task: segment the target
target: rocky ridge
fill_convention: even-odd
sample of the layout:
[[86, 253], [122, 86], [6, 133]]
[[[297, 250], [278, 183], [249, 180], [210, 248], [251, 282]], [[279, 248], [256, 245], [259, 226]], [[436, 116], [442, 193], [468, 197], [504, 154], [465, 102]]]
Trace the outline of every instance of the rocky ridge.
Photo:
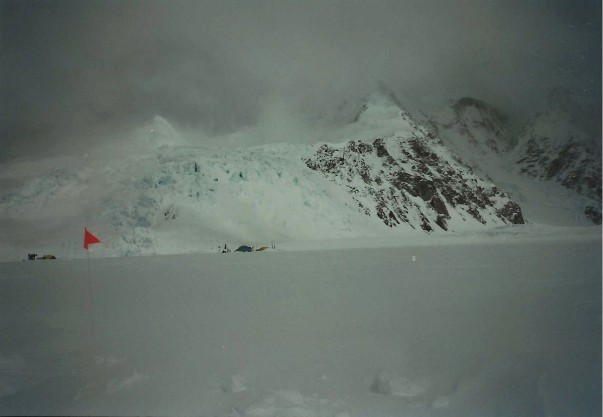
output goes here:
[[551, 93], [545, 110], [536, 114], [519, 130], [511, 129], [509, 118], [494, 107], [480, 100], [466, 97], [450, 103], [444, 110], [424, 116], [423, 122], [470, 166], [499, 185], [512, 184], [512, 189], [525, 178], [534, 185], [552, 183], [576, 192], [577, 197], [582, 199], [583, 215], [596, 224], [601, 224], [601, 148], [595, 137], [581, 128], [585, 123], [584, 109], [571, 100], [569, 93], [557, 90]]
[[551, 109], [536, 116], [523, 130], [520, 134], [517, 148], [513, 152], [513, 158], [521, 173], [543, 181], [553, 181], [593, 200], [584, 206], [584, 214], [596, 224], [601, 224], [601, 198], [602, 194], [601, 181], [602, 176], [601, 163], [601, 150], [588, 135], [573, 126], [567, 114], [556, 109]]
[[[403, 223], [429, 231], [437, 229], [449, 230], [451, 221], [488, 223], [515, 224], [524, 223], [520, 207], [492, 183], [479, 177], [446, 147], [439, 138], [418, 123], [407, 113], [399, 109], [396, 113], [399, 125], [398, 135], [386, 138], [381, 137], [369, 140], [352, 140], [344, 144], [332, 145], [324, 144], [318, 148], [314, 155], [304, 160], [309, 168], [322, 174], [333, 182], [347, 188], [353, 199], [365, 214], [379, 217], [387, 226], [394, 227]], [[392, 117], [392, 111], [379, 113]]]

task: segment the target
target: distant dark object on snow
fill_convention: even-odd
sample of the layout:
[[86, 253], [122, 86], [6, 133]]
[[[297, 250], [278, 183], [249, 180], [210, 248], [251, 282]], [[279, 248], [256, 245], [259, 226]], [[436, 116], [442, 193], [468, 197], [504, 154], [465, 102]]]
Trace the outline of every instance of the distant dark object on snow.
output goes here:
[[37, 254], [28, 253], [28, 260], [36, 260]]
[[40, 260], [53, 260], [57, 258], [53, 255], [48, 254], [46, 255], [45, 255], [36, 259]]
[[254, 251], [263, 251], [269, 249], [269, 247], [267, 246], [264, 246], [260, 247]]
[[234, 251], [236, 252], [253, 252], [253, 248], [249, 246], [243, 245], [241, 246]]

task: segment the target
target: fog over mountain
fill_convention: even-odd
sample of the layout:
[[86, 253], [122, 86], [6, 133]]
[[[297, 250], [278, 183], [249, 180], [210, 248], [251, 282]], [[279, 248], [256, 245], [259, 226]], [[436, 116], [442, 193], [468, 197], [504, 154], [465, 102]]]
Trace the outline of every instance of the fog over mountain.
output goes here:
[[7, 1], [0, 2], [0, 160], [37, 154], [73, 152], [124, 126], [143, 124], [158, 114], [201, 144], [221, 144], [220, 137], [249, 126], [260, 126], [257, 140], [273, 141], [286, 127], [289, 135], [278, 140], [293, 142], [318, 140], [327, 128], [349, 122], [363, 97], [384, 86], [408, 102], [430, 103], [438, 100], [471, 96], [485, 100], [513, 116], [525, 118], [543, 103], [551, 88], [566, 87], [584, 107], [592, 134], [600, 138], [601, 80], [601, 3], [595, 0], [572, 3], [561, 1], [374, 1], [228, 1], [175, 1], [55, 1], [51, 2]]

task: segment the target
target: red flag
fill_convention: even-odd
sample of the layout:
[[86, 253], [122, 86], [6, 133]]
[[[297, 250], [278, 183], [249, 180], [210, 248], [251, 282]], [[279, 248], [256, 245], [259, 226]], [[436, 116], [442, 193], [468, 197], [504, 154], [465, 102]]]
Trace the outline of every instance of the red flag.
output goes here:
[[86, 229], [85, 227], [84, 234], [84, 249], [88, 249], [88, 245], [91, 244], [100, 243], [100, 240]]

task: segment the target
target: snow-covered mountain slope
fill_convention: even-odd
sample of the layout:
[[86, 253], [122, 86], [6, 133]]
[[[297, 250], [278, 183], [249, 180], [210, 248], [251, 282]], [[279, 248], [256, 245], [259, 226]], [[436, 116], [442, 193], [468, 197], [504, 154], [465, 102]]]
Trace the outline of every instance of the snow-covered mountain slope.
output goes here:
[[506, 117], [493, 107], [479, 100], [464, 98], [428, 115], [422, 121], [443, 139], [444, 143], [480, 174], [490, 179], [520, 204], [527, 219], [531, 221], [558, 224], [582, 224], [587, 221], [601, 224], [601, 152], [593, 138], [582, 131], [576, 123], [572, 105], [552, 94], [547, 110], [538, 114], [517, 134], [511, 132]]
[[471, 156], [476, 155], [488, 157], [501, 155], [509, 146], [509, 134], [507, 130], [507, 116], [499, 110], [483, 101], [473, 98], [465, 97], [455, 101], [441, 113], [437, 118], [442, 121], [437, 133], [450, 137], [456, 136], [454, 143], [457, 147], [456, 151], [467, 157], [467, 162], [471, 162]]
[[[61, 246], [71, 241], [79, 241], [84, 223], [99, 236], [103, 244], [90, 248], [106, 255], [124, 255], [213, 251], [225, 243], [269, 244], [271, 240], [336, 238], [378, 234], [380, 225], [358, 211], [346, 192], [306, 167], [300, 157], [306, 149], [290, 145], [274, 145], [267, 147], [226, 151], [180, 146], [140, 147], [137, 154], [103, 158], [106, 151], [90, 152], [85, 161], [68, 167], [50, 169], [0, 198], [0, 215], [3, 221], [3, 247], [19, 246], [19, 252], [45, 247], [55, 253], [68, 250]], [[150, 135], [157, 135], [157, 128], [149, 129]]]
[[467, 98], [455, 101], [444, 110], [412, 117], [391, 94], [375, 94], [367, 99], [353, 122], [328, 133], [329, 142], [310, 145], [273, 144], [256, 147], [198, 147], [183, 139], [168, 121], [158, 116], [146, 126], [111, 138], [84, 155], [31, 161], [23, 160], [0, 164], [0, 252], [4, 259], [22, 259], [27, 252], [48, 253], [70, 258], [79, 245], [84, 224], [98, 235], [104, 243], [90, 250], [104, 256], [218, 251], [224, 243], [258, 245], [291, 241], [364, 237], [417, 236], [429, 232], [476, 230], [523, 222], [562, 225], [588, 225], [601, 219], [601, 167], [584, 133], [580, 135], [573, 122], [552, 111], [540, 115], [527, 127], [514, 148], [504, 115], [482, 101]]
[[379, 138], [367, 141], [351, 141], [337, 145], [322, 145], [311, 158], [306, 159], [307, 166], [316, 171], [322, 172], [330, 180], [347, 188], [358, 205], [367, 215], [375, 215], [390, 227], [402, 224], [430, 231], [437, 228], [459, 230], [478, 222], [482, 224], [523, 224], [522, 210], [493, 184], [479, 177], [448, 150], [439, 139], [419, 124], [407, 113], [402, 111], [393, 102], [388, 106], [366, 105], [356, 121], [367, 123], [371, 121], [380, 126], [388, 125], [394, 129], [394, 136], [387, 138]]
[[[377, 96], [369, 101], [355, 123], [341, 130], [342, 135], [357, 134], [356, 139], [336, 144], [302, 145], [273, 144], [254, 148], [214, 149], [191, 146], [162, 117], [106, 146], [92, 149], [81, 158], [63, 158], [58, 165], [27, 160], [0, 166], [0, 181], [9, 185], [0, 196], [0, 216], [3, 232], [0, 248], [6, 258], [22, 258], [26, 252], [50, 252], [62, 257], [71, 256], [84, 224], [98, 235], [104, 245], [90, 247], [100, 255], [117, 256], [143, 254], [217, 251], [223, 243], [261, 245], [284, 241], [415, 234], [435, 230], [465, 230], [522, 222], [521, 209], [491, 183], [477, 176], [450, 153], [440, 142], [389, 99]], [[388, 137], [373, 135], [390, 132]], [[30, 172], [25, 180], [23, 172]]]
[[519, 167], [520, 172], [540, 180], [557, 182], [563, 186], [591, 199], [584, 207], [584, 214], [597, 224], [601, 224], [601, 149], [594, 142], [592, 137], [579, 129], [572, 122], [570, 115], [562, 109], [556, 108], [549, 108], [544, 112], [537, 115], [520, 133], [517, 146], [512, 153], [512, 157]]

